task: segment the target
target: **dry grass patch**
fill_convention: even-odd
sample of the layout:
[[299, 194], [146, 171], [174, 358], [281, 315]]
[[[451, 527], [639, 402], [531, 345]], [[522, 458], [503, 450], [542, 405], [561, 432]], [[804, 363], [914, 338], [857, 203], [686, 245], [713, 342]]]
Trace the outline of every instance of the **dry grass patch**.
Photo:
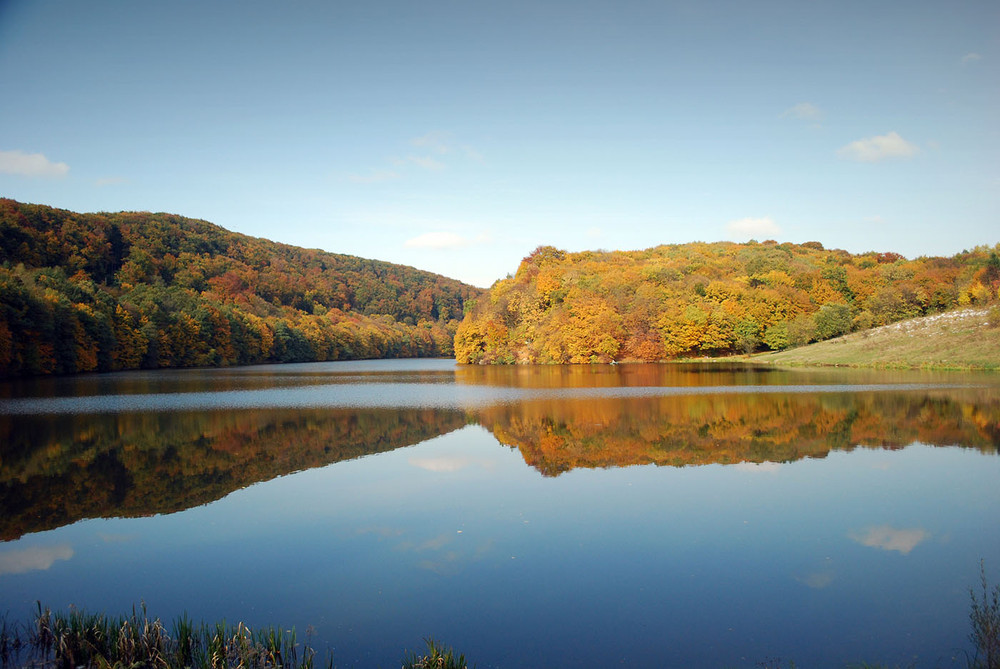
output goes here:
[[1000, 328], [995, 325], [998, 319], [995, 310], [977, 309], [964, 309], [900, 322], [789, 350], [755, 356], [754, 362], [795, 365], [830, 365], [885, 368], [977, 369], [1000, 370]]

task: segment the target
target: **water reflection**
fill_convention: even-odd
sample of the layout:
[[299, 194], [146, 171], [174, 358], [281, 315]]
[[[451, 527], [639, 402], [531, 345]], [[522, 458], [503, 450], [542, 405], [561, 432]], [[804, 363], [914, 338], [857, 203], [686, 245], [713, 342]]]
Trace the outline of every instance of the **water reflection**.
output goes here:
[[940, 397], [928, 393], [726, 394], [592, 400], [554, 400], [497, 406], [479, 411], [476, 417], [503, 444], [518, 448], [527, 463], [549, 477], [572, 469], [650, 464], [675, 466], [717, 464], [788, 462], [807, 457], [824, 457], [832, 450], [858, 447], [899, 448], [915, 442], [933, 445], [959, 445], [995, 454], [1000, 443], [1000, 401], [971, 392]]
[[396, 410], [375, 409], [366, 411], [332, 410], [205, 412], [170, 412], [36, 416], [0, 416], [0, 443], [5, 444], [0, 465], [0, 539], [7, 540], [92, 517], [139, 516], [174, 512], [214, 501], [240, 488], [289, 473], [415, 444], [465, 426], [465, 415], [457, 411], [408, 409]]
[[[677, 466], [719, 464], [755, 466], [759, 472], [773, 471], [774, 463], [824, 457], [832, 451], [866, 447], [895, 449], [916, 442], [932, 445], [957, 445], [995, 455], [1000, 444], [1000, 399], [988, 390], [825, 393], [784, 392], [723, 394], [719, 393], [623, 397], [618, 396], [564, 397], [557, 393], [539, 399], [485, 403], [463, 409], [281, 409], [222, 411], [167, 411], [86, 414], [0, 415], [0, 443], [5, 444], [0, 462], [0, 539], [6, 540], [91, 517], [140, 516], [177, 511], [210, 502], [246, 486], [297, 471], [412, 445], [470, 424], [481, 424], [501, 443], [518, 450], [526, 463], [545, 476], [556, 476], [573, 469], [642, 465]], [[521, 383], [557, 388], [562, 383], [604, 384], [605, 374], [543, 369], [541, 374], [473, 368], [459, 372], [464, 382]], [[431, 458], [413, 457], [410, 464], [429, 471], [448, 472], [478, 465], [468, 457]], [[885, 531], [860, 542], [899, 551], [907, 542]], [[664, 381], [662, 368], [647, 366], [625, 374], [633, 382]], [[617, 377], [618, 371], [609, 367], [607, 377]]]
[[859, 533], [852, 533], [851, 538], [862, 545], [888, 551], [895, 551], [904, 555], [909, 554], [917, 545], [930, 538], [930, 534], [925, 530], [921, 528], [899, 529], [886, 525], [875, 527], [870, 527]]

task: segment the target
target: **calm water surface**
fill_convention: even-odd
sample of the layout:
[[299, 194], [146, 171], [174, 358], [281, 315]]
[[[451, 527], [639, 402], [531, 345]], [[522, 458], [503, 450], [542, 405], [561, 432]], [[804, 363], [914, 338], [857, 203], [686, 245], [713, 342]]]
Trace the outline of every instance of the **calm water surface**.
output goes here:
[[217, 370], [161, 371], [25, 381], [0, 385], [0, 612], [27, 619], [37, 599], [56, 609], [73, 605], [120, 615], [142, 600], [155, 616], [294, 626], [342, 667], [397, 667], [405, 649], [419, 650], [431, 635], [462, 651], [480, 667], [680, 666], [751, 667], [775, 658], [809, 667], [840, 667], [860, 661], [928, 667], [966, 665], [970, 587], [978, 583], [980, 559], [993, 582], [1000, 582], [1000, 375], [781, 370], [659, 365], [481, 368], [427, 360], [326, 363]]

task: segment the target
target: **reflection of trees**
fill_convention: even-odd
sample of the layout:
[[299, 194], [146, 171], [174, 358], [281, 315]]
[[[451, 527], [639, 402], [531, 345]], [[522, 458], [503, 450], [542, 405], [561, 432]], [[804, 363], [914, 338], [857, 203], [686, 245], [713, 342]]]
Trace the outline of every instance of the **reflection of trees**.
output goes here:
[[577, 467], [607, 467], [649, 464], [678, 466], [773, 461], [786, 462], [808, 457], [823, 457], [833, 449], [850, 449], [856, 446], [899, 448], [915, 442], [937, 445], [960, 445], [995, 454], [1000, 444], [1000, 403], [995, 399], [978, 401], [909, 393], [839, 393], [823, 394], [716, 394], [623, 399], [553, 400], [493, 407], [480, 412], [479, 419], [501, 443], [518, 448], [527, 463], [546, 475], [553, 476]]
[[467, 422], [464, 414], [453, 410], [355, 410], [196, 412], [72, 416], [0, 417], [0, 443], [5, 444], [0, 463], [0, 540], [10, 540], [25, 533], [49, 529], [89, 517], [138, 516], [174, 512], [216, 500], [239, 488], [292, 472], [418, 443], [461, 427]]
[[[519, 449], [528, 464], [549, 477], [577, 467], [618, 467], [638, 464], [683, 465], [796, 460], [860, 446], [895, 448], [918, 442], [934, 445], [958, 445], [996, 454], [1000, 441], [1000, 401], [990, 391], [954, 390], [940, 392], [800, 393], [716, 393], [620, 398], [551, 398], [485, 407], [470, 412], [424, 409], [218, 411], [36, 416], [0, 416], [0, 541], [91, 517], [136, 516], [173, 512], [216, 500], [239, 488], [289, 473], [414, 444], [474, 422], [484, 425], [502, 443]], [[504, 384], [552, 388], [606, 385], [605, 373], [579, 375], [573, 368], [555, 367], [515, 383], [505, 375]], [[464, 383], [493, 383], [497, 367], [468, 370]], [[652, 385], [645, 375], [674, 373], [636, 368], [641, 377], [610, 385]], [[611, 380], [619, 371], [607, 368]], [[673, 385], [689, 385], [676, 378]]]

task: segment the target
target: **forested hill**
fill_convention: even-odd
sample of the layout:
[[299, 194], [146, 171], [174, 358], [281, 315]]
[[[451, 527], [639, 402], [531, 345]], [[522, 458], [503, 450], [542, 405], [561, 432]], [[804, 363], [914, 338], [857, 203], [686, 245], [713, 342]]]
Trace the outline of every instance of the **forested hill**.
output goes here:
[[1000, 301], [1000, 246], [975, 248], [950, 258], [932, 257], [909, 260], [896, 253], [851, 254], [841, 250], [827, 250], [818, 242], [795, 244], [768, 241], [744, 243], [697, 243], [661, 246], [641, 251], [568, 253], [552, 247], [540, 247], [522, 261], [515, 276], [495, 284], [469, 311], [456, 333], [456, 359], [468, 363], [563, 363], [647, 360], [783, 349], [913, 317], [968, 305], [986, 305]]
[[143, 212], [84, 214], [0, 198], [0, 375], [7, 376], [144, 368], [201, 366], [386, 357], [451, 356], [453, 337], [465, 300], [481, 293], [479, 289], [442, 276], [386, 262], [293, 247], [234, 233], [209, 223], [168, 214]]

